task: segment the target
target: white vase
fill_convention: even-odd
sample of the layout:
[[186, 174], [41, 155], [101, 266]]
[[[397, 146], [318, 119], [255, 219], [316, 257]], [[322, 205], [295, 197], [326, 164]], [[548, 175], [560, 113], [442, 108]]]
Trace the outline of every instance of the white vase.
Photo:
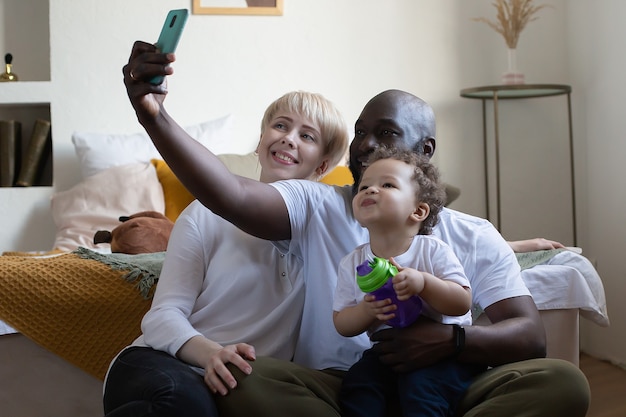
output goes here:
[[516, 49], [512, 48], [508, 48], [507, 52], [508, 54], [508, 68], [506, 72], [502, 74], [502, 83], [506, 85], [524, 84], [524, 74], [520, 72], [517, 68]]

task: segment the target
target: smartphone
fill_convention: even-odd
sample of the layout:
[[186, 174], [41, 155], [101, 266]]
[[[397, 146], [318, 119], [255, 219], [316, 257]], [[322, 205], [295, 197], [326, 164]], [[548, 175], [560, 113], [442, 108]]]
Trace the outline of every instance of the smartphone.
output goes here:
[[[158, 39], [155, 45], [162, 53], [171, 53], [175, 52], [177, 46], [181, 36], [189, 14], [188, 9], [178, 9], [169, 11]], [[164, 79], [164, 76], [155, 76], [150, 81], [151, 84], [158, 85], [162, 83]]]

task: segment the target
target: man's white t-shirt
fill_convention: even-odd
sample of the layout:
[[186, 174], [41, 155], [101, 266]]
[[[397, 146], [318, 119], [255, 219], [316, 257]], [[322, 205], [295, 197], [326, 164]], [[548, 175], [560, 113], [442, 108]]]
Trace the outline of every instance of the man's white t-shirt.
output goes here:
[[[289, 252], [304, 261], [305, 297], [303, 316], [294, 358], [294, 362], [316, 369], [332, 368], [346, 370], [357, 361], [363, 351], [371, 346], [366, 334], [350, 338], [343, 337], [336, 332], [332, 319], [333, 300], [337, 282], [337, 272], [340, 260], [358, 246], [368, 241], [368, 233], [354, 218], [351, 207], [352, 193], [351, 186], [339, 187], [303, 180], [290, 180], [271, 183], [282, 195], [289, 213], [291, 226], [291, 241], [274, 242], [278, 247]], [[486, 220], [444, 208], [440, 214], [440, 221], [432, 233], [450, 246], [463, 266], [473, 289], [473, 303], [483, 309], [500, 300], [523, 295], [530, 295], [520, 276], [520, 267], [512, 250], [493, 225]]]

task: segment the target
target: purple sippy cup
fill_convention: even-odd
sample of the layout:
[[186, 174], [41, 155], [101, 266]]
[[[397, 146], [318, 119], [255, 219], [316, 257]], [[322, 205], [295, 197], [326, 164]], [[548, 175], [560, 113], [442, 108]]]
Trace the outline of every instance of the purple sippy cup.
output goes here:
[[374, 257], [373, 261], [366, 261], [356, 267], [356, 276], [357, 284], [362, 291], [368, 293], [375, 295], [377, 300], [382, 300], [388, 298], [398, 307], [394, 313], [395, 317], [387, 321], [387, 324], [393, 327], [405, 327], [414, 322], [420, 314], [422, 310], [422, 301], [420, 297], [415, 296], [403, 301], [398, 300], [392, 282], [391, 278], [398, 273], [398, 269], [387, 260], [382, 258]]

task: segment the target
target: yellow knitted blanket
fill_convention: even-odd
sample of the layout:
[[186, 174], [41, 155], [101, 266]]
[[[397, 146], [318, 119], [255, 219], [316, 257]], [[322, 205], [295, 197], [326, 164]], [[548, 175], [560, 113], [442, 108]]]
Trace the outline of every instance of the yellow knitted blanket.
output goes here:
[[110, 363], [117, 353], [141, 334], [140, 323], [143, 316], [150, 306], [151, 300], [144, 298], [134, 284], [123, 279], [127, 271], [115, 270], [99, 261], [90, 259], [83, 259], [72, 252], [62, 255], [44, 258], [13, 255], [0, 256], [0, 319], [45, 348], [98, 378], [103, 379]]

